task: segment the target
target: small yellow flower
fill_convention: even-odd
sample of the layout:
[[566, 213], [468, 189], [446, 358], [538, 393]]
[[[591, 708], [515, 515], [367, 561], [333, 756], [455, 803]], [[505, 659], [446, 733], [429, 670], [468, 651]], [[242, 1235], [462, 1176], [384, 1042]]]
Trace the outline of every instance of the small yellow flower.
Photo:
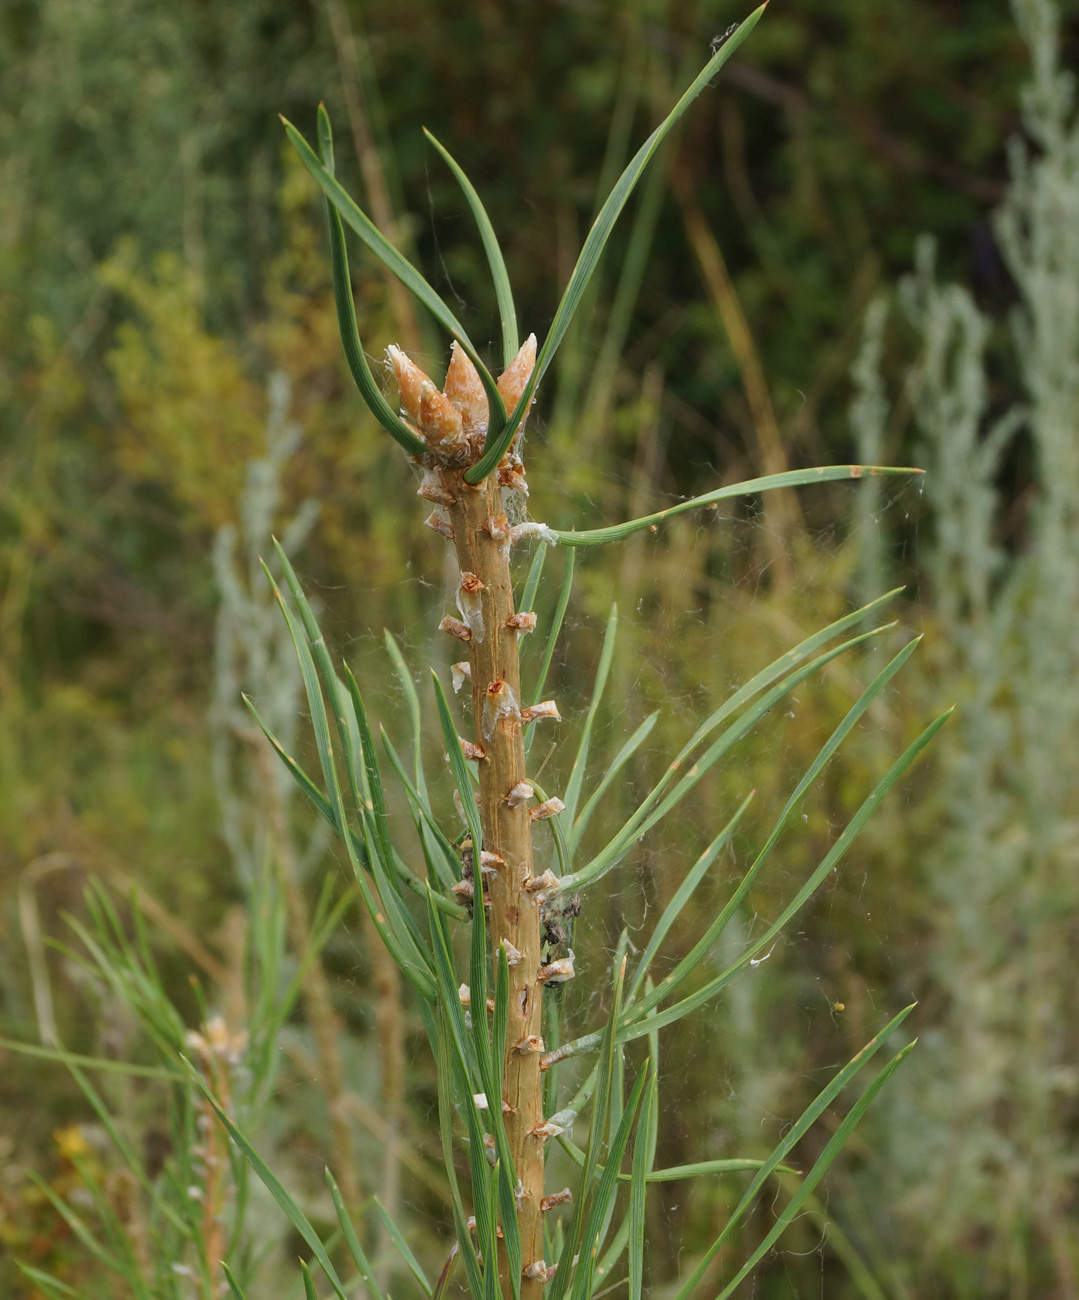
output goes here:
[[79, 1125], [72, 1125], [68, 1127], [54, 1130], [53, 1136], [62, 1157], [67, 1160], [74, 1162], [77, 1158], [89, 1154], [90, 1147]]

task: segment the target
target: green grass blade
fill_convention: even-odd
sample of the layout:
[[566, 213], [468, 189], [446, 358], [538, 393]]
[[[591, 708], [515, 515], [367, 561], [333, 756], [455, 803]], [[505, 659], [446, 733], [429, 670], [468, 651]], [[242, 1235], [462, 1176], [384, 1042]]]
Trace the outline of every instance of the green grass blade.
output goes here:
[[372, 1265], [358, 1238], [337, 1184], [330, 1170], [326, 1168], [325, 1175], [343, 1238], [364, 1285], [376, 1300], [387, 1300], [379, 1287]]
[[[338, 825], [333, 808], [312, 779], [286, 751], [280, 742], [262, 719], [250, 697], [243, 695], [243, 700], [266, 738], [299, 787], [323, 817], [338, 834], [342, 834], [342, 828]], [[358, 843], [357, 847], [366, 861], [366, 848]]]
[[516, 311], [503, 255], [490, 219], [472, 183], [457, 162], [431, 132], [424, 128], [424, 134], [439, 153], [457, 179], [478, 227], [492, 277], [501, 320], [503, 355], [503, 366], [507, 367], [517, 354], [519, 345]]
[[300, 1264], [305, 1297], [305, 1300], [318, 1300], [317, 1292], [306, 1261], [301, 1259]]
[[[482, 1089], [488, 1101], [488, 1123], [495, 1140], [499, 1169], [498, 1198], [502, 1213], [505, 1246], [509, 1259], [520, 1264], [521, 1251], [514, 1193], [516, 1177], [502, 1113], [502, 1076], [508, 1008], [504, 990], [501, 1009], [497, 1001], [493, 1051], [488, 1029], [486, 1005], [486, 935], [481, 903], [477, 902], [473, 910], [470, 978], [473, 982], [470, 992], [472, 1031], [470, 1038], [460, 1004], [448, 939], [432, 904], [429, 911], [430, 930], [443, 1012], [443, 1024], [448, 1026], [452, 1051], [464, 1093], [463, 1102], [471, 1139], [470, 1158], [473, 1169], [473, 1197], [476, 1208], [477, 1232], [490, 1233], [493, 1243], [497, 1218], [481, 1222], [485, 1209], [487, 1166], [482, 1143], [482, 1125], [474, 1098], [475, 1087], [472, 1060], [476, 1061]], [[508, 988], [508, 967], [503, 973], [503, 989]]]
[[645, 741], [653, 729], [659, 717], [659, 711], [655, 711], [648, 716], [619, 750], [575, 821], [567, 837], [571, 854], [575, 854], [588, 823], [609, 788], [625, 765]]
[[[730, 1158], [698, 1162], [649, 1171], [648, 1182], [667, 1182], [706, 1176], [759, 1170], [765, 1163], [763, 1159], [745, 1158]], [[775, 1171], [788, 1174], [797, 1172], [789, 1166], [777, 1165]]]
[[629, 1300], [641, 1300], [643, 1284], [643, 1259], [646, 1224], [645, 1216], [647, 1187], [654, 1157], [658, 1126], [658, 1082], [654, 1070], [650, 1076], [644, 1106], [643, 1122], [639, 1124], [635, 1139], [630, 1191], [628, 1255], [629, 1271]]
[[629, 1241], [630, 1221], [628, 1213], [623, 1216], [618, 1228], [612, 1237], [610, 1244], [594, 1268], [592, 1281], [593, 1295], [601, 1294], [598, 1288], [603, 1287], [612, 1269], [626, 1249]]
[[[505, 1129], [501, 1117], [501, 1100], [503, 1093], [503, 1076], [508, 1028], [509, 994], [510, 983], [509, 970], [505, 949], [500, 947], [495, 955], [491, 1051], [494, 1082], [493, 1093], [498, 1107], [499, 1125], [496, 1131], [496, 1143], [505, 1142]], [[511, 1154], [506, 1141], [505, 1152], [499, 1146], [499, 1206], [514, 1300], [519, 1296], [522, 1265], [522, 1249], [514, 1194], [515, 1180]]]
[[[381, 863], [377, 859], [362, 864], [350, 834], [342, 834], [340, 838], [345, 847], [367, 910], [377, 931], [404, 975], [426, 1000], [433, 998], [435, 985], [428, 962], [413, 937], [407, 922], [400, 914], [402, 904]], [[275, 584], [274, 591], [297, 652], [315, 734], [317, 748], [332, 807], [339, 826], [346, 828], [348, 824], [334, 761], [327, 714], [314, 661], [305, 631], [297, 623]], [[367, 879], [365, 865], [373, 870], [383, 898], [376, 898]], [[338, 724], [342, 734], [347, 733], [347, 724], [342, 717]], [[332, 679], [335, 693], [337, 688], [336, 679]]]
[[399, 1255], [419, 1284], [424, 1295], [428, 1297], [432, 1296], [433, 1288], [422, 1266], [407, 1242], [396, 1223], [376, 1195], [372, 1203]]
[[[339, 786], [334, 760], [328, 713], [324, 702], [317, 672], [307, 639], [275, 585], [275, 595], [293, 641], [299, 662], [325, 787], [331, 796], [331, 802], [338, 825], [343, 828], [348, 825], [339, 791]], [[348, 841], [342, 833], [341, 837], [348, 849]]]
[[[629, 1036], [634, 1037], [651, 1029], [663, 1028], [702, 1006], [718, 992], [758, 953], [771, 944], [786, 925], [801, 909], [823, 881], [836, 867], [878, 806], [900, 777], [905, 772], [951, 714], [950, 708], [926, 728], [895, 762], [862, 804], [820, 864], [773, 924], [756, 940], [747, 947], [737, 961], [701, 988], [675, 1005], [656, 1012], [653, 1016], [629, 1029]], [[638, 1014], [641, 1003], [628, 1014], [632, 1017]]]
[[[340, 335], [347, 363], [356, 385], [365, 403], [378, 421], [411, 457], [421, 457], [427, 453], [427, 446], [387, 403], [372, 373], [359, 336], [344, 233], [340, 216], [333, 203], [327, 200], [333, 286]], [[331, 177], [335, 173], [331, 124], [324, 106], [320, 104], [318, 112], [318, 133], [322, 165]]]
[[423, 759], [423, 721], [419, 695], [407, 664], [392, 634], [388, 630], [384, 632], [386, 646], [405, 695], [411, 724], [414, 759], [414, 788], [405, 777], [403, 767], [384, 729], [382, 733], [383, 744], [398, 774], [409, 793], [414, 812], [419, 820], [417, 828], [426, 859], [443, 888], [448, 889], [459, 879], [460, 871], [459, 859], [435, 821], [431, 811]]
[[666, 907], [655, 927], [636, 970], [627, 995], [627, 1003], [632, 1005], [664, 938], [710, 867], [729, 840], [756, 793], [752, 791], [744, 800], [728, 823], [704, 850], [685, 877]]
[[459, 1253], [459, 1248], [455, 1242], [436, 1282], [431, 1300], [443, 1300], [452, 1277], [453, 1266]]
[[452, 1138], [454, 1054], [445, 1020], [447, 1008], [443, 1005], [439, 1007], [438, 1027], [436, 1033], [437, 1083], [439, 1106], [439, 1124], [444, 1166], [450, 1188], [451, 1206], [461, 1255], [467, 1272], [469, 1294], [474, 1298], [483, 1295], [483, 1279], [476, 1260], [458, 1184]]
[[495, 1140], [499, 1164], [502, 1170], [500, 1192], [504, 1208], [511, 1216], [504, 1228], [509, 1250], [510, 1237], [516, 1230], [516, 1212], [513, 1197], [515, 1175], [501, 1108], [500, 1074], [494, 1067], [487, 1024], [485, 971], [478, 971], [477, 951], [482, 947], [482, 960], [486, 959], [485, 929], [476, 930], [476, 917], [483, 905], [477, 904], [473, 911], [472, 978], [480, 981], [480, 990], [470, 989], [472, 1033], [470, 1038], [460, 1003], [448, 939], [437, 912], [429, 906], [430, 932], [445, 1019], [449, 1026], [456, 1065], [464, 1094], [463, 1103], [470, 1134], [470, 1158], [473, 1169], [473, 1189], [478, 1231], [495, 1233], [495, 1219], [481, 1224], [481, 1215], [485, 1214], [487, 1165], [482, 1140], [482, 1123], [476, 1106], [473, 1061], [477, 1064], [482, 1090], [488, 1101], [488, 1123]]
[[536, 366], [521, 398], [503, 429], [488, 431], [483, 458], [464, 475], [468, 483], [477, 484], [499, 464], [530, 404], [532, 395], [554, 357], [572, 321], [615, 224], [647, 164], [661, 143], [727, 60], [734, 54], [755, 26], [764, 10], [763, 4], [741, 24], [736, 31], [715, 53], [669, 113], [643, 144], [625, 169], [600, 210], [587, 237], [557, 309], [549, 332], [538, 355]]
[[432, 315], [460, 344], [476, 368], [488, 398], [489, 408], [489, 438], [499, 436], [506, 423], [505, 405], [492, 377], [463, 327], [446, 304], [421, 274], [383, 235], [325, 167], [300, 132], [282, 116], [286, 133], [305, 166], [345, 222], [361, 239], [390, 272], [398, 278]]
[[494, 1229], [498, 1221], [498, 1185], [500, 1178], [500, 1167], [498, 1164], [489, 1172], [485, 1196], [487, 1217], [492, 1226], [492, 1231], [488, 1239], [484, 1254], [484, 1300], [502, 1300], [502, 1295], [498, 1264], [498, 1243], [497, 1234]]
[[52, 1187], [34, 1171], [29, 1170], [29, 1178], [35, 1187], [48, 1201], [57, 1215], [61, 1218], [86, 1251], [107, 1268], [121, 1276], [127, 1276], [128, 1270], [121, 1258], [114, 1255], [98, 1240], [98, 1236]]
[[650, 1063], [639, 1074], [629, 1099], [622, 1114], [608, 1153], [606, 1164], [592, 1198], [587, 1221], [579, 1248], [580, 1259], [573, 1280], [570, 1300], [588, 1300], [592, 1290], [592, 1277], [596, 1254], [605, 1225], [609, 1222], [618, 1188], [618, 1177], [621, 1164], [635, 1120], [645, 1085], [650, 1075]]
[[570, 553], [564, 568], [558, 599], [547, 639], [543, 661], [536, 681], [529, 693], [529, 703], [534, 704], [540, 702], [571, 594], [575, 567]]
[[847, 614], [813, 634], [766, 666], [719, 706], [696, 730], [669, 766], [663, 782], [664, 788], [681, 768], [685, 760], [697, 745], [728, 718], [761, 692], [805, 662], [823, 646], [879, 612], [882, 606], [903, 591], [901, 586], [883, 594], [864, 606]]
[[366, 776], [365, 789], [368, 793], [368, 807], [364, 810], [371, 829], [370, 839], [380, 847], [384, 862], [391, 863], [394, 855], [392, 840], [389, 829], [384, 790], [373, 737], [366, 709], [355, 677], [350, 667], [346, 663], [344, 667], [346, 683], [355, 714], [355, 719], [359, 734], [359, 754]]
[[385, 644], [404, 693], [408, 709], [411, 726], [414, 755], [415, 786], [420, 795], [426, 800], [427, 790], [422, 757], [422, 710], [418, 690], [402, 653], [395, 639], [389, 631], [385, 629], [384, 634]]
[[[564, 876], [569, 873], [570, 857], [568, 843], [566, 839], [562, 823], [564, 813], [560, 813], [544, 820], [551, 832], [554, 839], [558, 864], [557, 875]], [[537, 798], [542, 802], [546, 801], [550, 796], [547, 790], [541, 785], [535, 777], [530, 777], [529, 782], [533, 787]]]
[[500, 947], [496, 955], [496, 962], [494, 972], [494, 1008], [492, 1024], [492, 1051], [497, 1095], [501, 1098], [502, 1091], [508, 1021], [510, 978], [507, 955], [504, 948]]
[[44, 1291], [47, 1295], [57, 1297], [57, 1300], [85, 1300], [85, 1293], [76, 1290], [70, 1286], [19, 1260], [15, 1260], [15, 1264], [24, 1275]]
[[418, 692], [407, 663], [397, 641], [388, 629], [384, 629], [384, 644], [404, 693], [408, 709], [414, 743], [419, 743], [422, 733], [422, 711]]
[[439, 1001], [443, 1008], [443, 1016], [450, 1033], [454, 1056], [461, 1071], [463, 1085], [470, 1104], [476, 1088], [475, 1071], [473, 1067], [473, 1055], [469, 1049], [469, 1036], [459, 998], [457, 978], [450, 946], [441, 918], [428, 896], [428, 919], [434, 968], [438, 985]]
[[479, 853], [474, 853], [474, 893], [471, 926], [469, 964], [470, 1005], [473, 1045], [492, 1116], [501, 1111], [501, 1095], [496, 1093], [486, 1004], [488, 993], [486, 908], [484, 902]]
[[795, 1123], [787, 1129], [780, 1141], [758, 1171], [717, 1237], [705, 1253], [691, 1277], [683, 1284], [674, 1300], [688, 1300], [715, 1255], [748, 1211], [764, 1183], [779, 1167], [782, 1160], [806, 1134], [823, 1112], [871, 1059], [887, 1039], [906, 1019], [914, 1008], [912, 1004], [893, 1017], [834, 1077], [810, 1104]]
[[871, 475], [909, 475], [922, 473], [921, 469], [849, 465], [834, 465], [765, 476], [724, 487], [679, 503], [644, 517], [603, 528], [579, 531], [550, 530], [558, 545], [570, 547], [593, 547], [619, 541], [641, 530], [654, 527], [674, 515], [713, 504], [726, 499], [817, 483], [860, 478]]
[[119, 1129], [111, 1112], [79, 1067], [69, 1062], [68, 1068], [83, 1094], [90, 1103], [113, 1144], [136, 1180], [162, 1216], [186, 1238], [189, 1234], [188, 1226], [167, 1201], [147, 1175], [143, 1164], [134, 1149]]
[[[523, 1264], [522, 1249], [515, 1194], [516, 1178], [507, 1141], [505, 1156], [500, 1153], [498, 1199], [513, 1300], [519, 1297]], [[492, 1052], [495, 1080], [495, 1094], [501, 1104], [508, 1021], [510, 979], [505, 950], [501, 947], [496, 956], [494, 972], [494, 1009], [492, 1031]], [[505, 1125], [501, 1123], [496, 1141], [503, 1141], [505, 1137]]]
[[92, 1057], [70, 1052], [60, 1048], [52, 1048], [26, 1043], [0, 1036], [0, 1049], [12, 1051], [24, 1055], [67, 1065], [74, 1065], [129, 1077], [149, 1078], [174, 1082], [181, 1081], [184, 1076], [179, 1072], [162, 1067], [140, 1066], [113, 1059]]
[[[275, 537], [273, 544], [307, 640], [308, 647], [332, 713], [343, 753], [349, 788], [358, 811], [363, 811], [360, 789], [360, 769], [363, 757], [356, 752], [353, 735], [345, 709], [343, 690], [336, 673], [324, 637], [289, 558]], [[279, 604], [284, 608], [284, 602], [268, 568], [263, 564], [264, 571]], [[329, 735], [327, 724], [327, 743]]]
[[534, 610], [536, 596], [548, 549], [548, 545], [542, 542], [536, 546], [522, 594], [519, 607], [520, 612], [529, 612]]
[[691, 976], [711, 949], [743, 900], [805, 794], [876, 697], [907, 661], [919, 643], [918, 638], [909, 643], [892, 659], [863, 692], [809, 766], [784, 806], [767, 839], [739, 886], [720, 914], [690, 952], [631, 1013], [633, 1018], [645, 1014], [670, 995], [671, 991]]
[[881, 628], [851, 639], [829, 650], [790, 674], [742, 713], [701, 756], [696, 758], [684, 776], [664, 798], [658, 798], [668, 782], [668, 776], [681, 768], [680, 759], [676, 760], [611, 841], [588, 863], [564, 882], [564, 889], [581, 889], [595, 882], [621, 861], [635, 843], [672, 810], [719, 760], [723, 757], [770, 712], [778, 701], [833, 659], [885, 629]]
[[786, 1228], [800, 1212], [803, 1205], [835, 1159], [855, 1127], [879, 1092], [916, 1044], [916, 1039], [895, 1056], [880, 1072], [842, 1121], [808, 1174], [778, 1217], [775, 1224], [743, 1266], [716, 1299], [727, 1300], [747, 1275], [765, 1255]]
[[600, 1160], [606, 1135], [617, 1052], [617, 1032], [621, 1009], [626, 965], [623, 960], [615, 976], [610, 1011], [603, 1035], [596, 1077], [596, 1082], [586, 1155], [579, 1193], [555, 1275], [546, 1294], [546, 1300], [563, 1300], [569, 1288], [574, 1257], [579, 1253], [591, 1200], [591, 1184]]
[[466, 821], [472, 840], [475, 859], [479, 863], [482, 844], [482, 828], [479, 810], [473, 792], [473, 785], [469, 774], [459, 738], [442, 685], [436, 672], [432, 672], [440, 723], [452, 773], [459, 793]]
[[191, 1067], [191, 1078], [202, 1091], [234, 1142], [294, 1228], [308, 1246], [340, 1300], [349, 1300], [320, 1238], [304, 1214], [243, 1133], [226, 1113], [199, 1074]]
[[231, 1292], [235, 1300], [247, 1300], [247, 1297], [243, 1289], [229, 1268], [227, 1264], [222, 1261], [221, 1267]]
[[[426, 800], [407, 775], [403, 762], [383, 729], [381, 735], [384, 749], [408, 796], [428, 851], [427, 858], [439, 885], [449, 890], [460, 877], [460, 860], [456, 850], [437, 822]], [[455, 906], [454, 914], [463, 917], [465, 912]]]
[[563, 798], [566, 808], [564, 816], [567, 825], [572, 826], [575, 820], [589, 754], [593, 729], [608, 678], [617, 638], [618, 614], [617, 604], [612, 604], [605, 631], [591, 699], [572, 768]]

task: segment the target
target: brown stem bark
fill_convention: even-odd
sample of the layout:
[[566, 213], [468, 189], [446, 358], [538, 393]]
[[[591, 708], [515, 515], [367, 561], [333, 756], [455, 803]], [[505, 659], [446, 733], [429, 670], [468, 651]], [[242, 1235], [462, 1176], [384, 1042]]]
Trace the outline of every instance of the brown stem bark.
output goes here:
[[[459, 474], [444, 472], [443, 481], [455, 500], [447, 508], [461, 573], [478, 578], [482, 628], [475, 617], [468, 645], [475, 741], [486, 754], [479, 762], [481, 816], [485, 850], [497, 854], [503, 863], [490, 878], [490, 936], [493, 951], [504, 942], [521, 954], [510, 968], [509, 1024], [503, 1077], [507, 1135], [518, 1181], [518, 1218], [525, 1275], [521, 1280], [521, 1300], [540, 1300], [544, 1280], [526, 1275], [528, 1266], [541, 1259], [543, 1251], [541, 1204], [544, 1182], [544, 1139], [532, 1133], [542, 1122], [541, 1030], [542, 986], [539, 982], [541, 921], [537, 899], [524, 887], [533, 876], [532, 830], [527, 799], [510, 801], [507, 797], [527, 777], [520, 710], [519, 631], [506, 625], [515, 611], [509, 564], [509, 543], [500, 489], [494, 475], [475, 488], [465, 484]], [[477, 860], [474, 878], [476, 906], [482, 906], [482, 874]], [[503, 1294], [512, 1294], [502, 1258]]]

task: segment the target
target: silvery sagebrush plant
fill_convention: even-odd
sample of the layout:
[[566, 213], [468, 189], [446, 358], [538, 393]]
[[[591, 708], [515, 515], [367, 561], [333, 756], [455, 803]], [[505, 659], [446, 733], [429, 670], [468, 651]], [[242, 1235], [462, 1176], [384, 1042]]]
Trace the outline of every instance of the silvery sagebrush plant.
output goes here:
[[[386, 644], [409, 705], [413, 756], [409, 763], [386, 734], [375, 740], [358, 675], [345, 663], [342, 680], [284, 548], [276, 553], [290, 600], [274, 587], [297, 653], [314, 731], [321, 776], [310, 775], [255, 714], [286, 768], [340, 839], [374, 928], [411, 988], [436, 1062], [440, 1135], [456, 1240], [435, 1283], [395, 1235], [420, 1295], [441, 1296], [459, 1279], [477, 1300], [585, 1300], [610, 1284], [611, 1268], [625, 1255], [630, 1300], [643, 1291], [646, 1196], [650, 1183], [743, 1171], [752, 1175], [741, 1199], [676, 1296], [686, 1300], [761, 1193], [799, 1141], [911, 1012], [904, 1008], [835, 1076], [764, 1160], [727, 1159], [656, 1170], [660, 1033], [705, 1005], [769, 946], [839, 862], [881, 800], [944, 722], [942, 714], [893, 762], [793, 898], [724, 971], [706, 974], [705, 959], [745, 899], [801, 800], [871, 704], [915, 650], [913, 640], [875, 675], [800, 780], [726, 904], [693, 948], [656, 983], [650, 974], [673, 922], [732, 836], [749, 801], [731, 808], [667, 906], [631, 969], [626, 941], [615, 950], [606, 1020], [586, 1035], [560, 1042], [557, 1000], [547, 992], [577, 975], [567, 925], [602, 880], [777, 703], [826, 664], [884, 630], [858, 631], [889, 598], [884, 596], [812, 635], [754, 676], [703, 720], [610, 841], [594, 849], [586, 836], [590, 818], [656, 721], [645, 720], [597, 777], [588, 768], [591, 734], [614, 648], [615, 618], [608, 625], [591, 705], [580, 729], [568, 783], [559, 796], [542, 788], [527, 763], [532, 730], [562, 721], [543, 687], [568, 599], [575, 550], [610, 544], [677, 514], [731, 498], [874, 474], [918, 472], [844, 464], [775, 474], [719, 489], [634, 521], [574, 531], [528, 520], [521, 435], [537, 391], [580, 303], [613, 227], [653, 153], [759, 21], [764, 5], [729, 33], [675, 106], [634, 155], [595, 219], [542, 346], [530, 335], [522, 344], [504, 259], [478, 194], [445, 147], [429, 138], [460, 184], [481, 233], [501, 317], [502, 371], [497, 381], [455, 315], [422, 275], [384, 237], [336, 180], [330, 119], [320, 107], [317, 151], [286, 121], [287, 135], [327, 199], [335, 295], [346, 359], [367, 406], [420, 472], [419, 496], [434, 507], [426, 522], [452, 545], [458, 566], [457, 609], [440, 626], [460, 647], [450, 689], [433, 673], [432, 710], [454, 780], [458, 821], [448, 827], [435, 810], [424, 765], [425, 706], [395, 641]], [[346, 224], [425, 307], [451, 338], [449, 367], [441, 389], [396, 346], [388, 353], [399, 391], [400, 412], [388, 404], [371, 370], [358, 333], [345, 244]], [[332, 1174], [327, 1174], [343, 1240], [360, 1278], [341, 1279], [326, 1244], [201, 1075], [198, 1079], [216, 1113], [311, 1252], [301, 1269], [305, 1294], [314, 1298], [317, 1270], [339, 1300], [348, 1300], [358, 1280], [375, 1300], [385, 1300]], [[911, 1043], [881, 1069], [847, 1112], [759, 1245], [726, 1282], [720, 1296], [730, 1295], [798, 1213], [873, 1098], [910, 1049]], [[518, 649], [525, 634], [540, 635], [534, 606], [548, 549], [567, 550], [562, 588], [536, 679], [522, 683]], [[574, 1188], [548, 1188], [544, 1164], [551, 1142], [561, 1144], [578, 1171]], [[387, 779], [398, 783], [416, 833], [404, 843], [388, 815]], [[561, 1095], [558, 1067], [573, 1057], [591, 1063], [573, 1095]], [[626, 1096], [626, 1047], [639, 1039], [646, 1050]], [[521, 591], [514, 589], [514, 551], [536, 547]], [[232, 1293], [245, 1300], [245, 1278], [225, 1267]], [[454, 695], [466, 690], [471, 709], [456, 710]], [[573, 1139], [588, 1118], [583, 1147]]]

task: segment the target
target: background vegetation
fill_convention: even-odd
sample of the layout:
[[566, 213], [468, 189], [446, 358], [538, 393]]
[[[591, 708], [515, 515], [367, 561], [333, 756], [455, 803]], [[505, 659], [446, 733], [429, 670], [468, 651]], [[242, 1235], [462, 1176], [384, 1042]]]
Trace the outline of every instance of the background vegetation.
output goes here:
[[[691, 115], [630, 211], [594, 296], [531, 418], [532, 516], [554, 522], [642, 513], [687, 493], [782, 467], [861, 458], [926, 466], [925, 492], [839, 488], [737, 515], [685, 522], [581, 567], [568, 616], [573, 651], [554, 668], [563, 714], [588, 691], [613, 588], [623, 633], [597, 741], [611, 746], [657, 706], [656, 751], [693, 711], [853, 602], [907, 582], [903, 620], [928, 632], [926, 661], [806, 805], [805, 835], [785, 865], [793, 878], [859, 796], [863, 771], [940, 705], [959, 700], [962, 716], [790, 939], [669, 1064], [659, 1143], [666, 1166], [772, 1144], [754, 1127], [768, 1114], [776, 1129], [913, 993], [921, 1045], [884, 1095], [811, 1215], [799, 1222], [755, 1282], [757, 1296], [1073, 1296], [1078, 1289], [1079, 1046], [1071, 1007], [1077, 927], [1076, 736], [1079, 641], [1079, 134], [1058, 66], [1076, 66], [1079, 8], [1071, 0], [965, 5], [929, 0], [775, 0], [751, 43]], [[145, 1058], [145, 1022], [103, 981], [65, 917], [88, 921], [87, 887], [97, 885], [129, 926], [137, 904], [181, 1037], [219, 1011], [230, 1033], [263, 1034], [268, 1065], [248, 1101], [280, 1169], [326, 1214], [320, 1169], [329, 1145], [354, 1152], [352, 1202], [376, 1190], [414, 1217], [413, 1249], [433, 1260], [443, 1193], [417, 1125], [433, 1103], [432, 1079], [404, 1071], [413, 1025], [326, 845], [229, 708], [242, 684], [284, 733], [299, 722], [297, 695], [267, 690], [281, 638], [252, 559], [282, 529], [310, 592], [318, 575], [323, 627], [368, 671], [387, 726], [405, 710], [380, 642], [390, 626], [416, 672], [431, 655], [444, 589], [437, 539], [422, 536], [398, 460], [350, 390], [339, 353], [320, 199], [285, 151], [276, 112], [309, 127], [322, 97], [339, 125], [339, 170], [420, 261], [480, 341], [497, 334], [478, 243], [421, 126], [448, 143], [477, 184], [505, 243], [524, 328], [544, 330], [598, 195], [737, 11], [713, 3], [423, 4], [30, 0], [3, 6], [0, 45], [0, 1033], [117, 1060]], [[137, 1240], [136, 1199], [94, 1113], [62, 1067], [0, 1048], [0, 1292], [33, 1295], [10, 1261], [17, 1256], [95, 1294], [111, 1294], [50, 1196], [78, 1200], [88, 1166]], [[851, 692], [839, 671], [800, 698], [745, 762], [764, 819], [824, 735], [830, 702]], [[688, 815], [683, 840], [643, 847], [606, 915], [582, 918], [577, 948], [598, 963], [619, 930], [670, 896], [669, 858], [700, 850]], [[650, 1234], [657, 1289], [701, 1243], [736, 1193], [721, 1182], [706, 1194], [673, 1184]], [[443, 341], [358, 257], [355, 292], [370, 347], [398, 340], [432, 374], [445, 363]], [[116, 1074], [99, 1083], [150, 1171], [171, 1141], [150, 1081]], [[572, 481], [544, 476], [547, 447], [576, 450]], [[297, 973], [296, 959], [327, 916], [321, 959]], [[260, 865], [270, 859], [280, 888], [259, 913]], [[265, 1206], [264, 1244], [296, 1255]], [[264, 1003], [276, 980], [297, 994], [279, 1013]], [[782, 876], [742, 920], [771, 914]], [[387, 1241], [377, 1239], [378, 1268], [393, 1277]], [[647, 747], [628, 781], [647, 779]]]

